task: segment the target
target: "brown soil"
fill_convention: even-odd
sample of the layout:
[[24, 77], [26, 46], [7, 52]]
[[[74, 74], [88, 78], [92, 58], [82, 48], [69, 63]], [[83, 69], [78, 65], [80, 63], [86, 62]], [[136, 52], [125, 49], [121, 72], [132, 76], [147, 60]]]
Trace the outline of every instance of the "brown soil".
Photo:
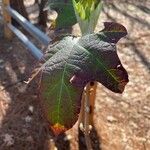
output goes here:
[[[121, 60], [129, 74], [129, 82], [123, 94], [121, 95], [112, 93], [100, 84], [98, 85], [97, 94], [94, 117], [94, 125], [91, 135], [93, 149], [98, 150], [150, 150], [150, 15], [149, 17], [150, 10], [148, 7], [150, 4], [149, 0], [142, 3], [123, 2], [117, 3], [118, 2], [108, 3], [106, 7], [105, 5], [96, 30], [100, 30], [104, 21], [116, 21], [122, 23], [128, 30], [128, 36], [120, 41], [118, 45], [118, 53]], [[6, 40], [0, 34], [0, 150], [57, 150], [55, 149], [62, 150], [86, 150], [84, 135], [78, 129], [78, 124], [64, 134], [57, 138], [53, 138], [47, 127], [47, 125], [42, 117], [41, 110], [37, 96], [37, 84], [33, 83], [27, 86], [23, 81], [28, 79], [32, 71], [37, 65], [37, 61], [30, 55], [16, 38], [11, 41]], [[74, 33], [78, 31], [78, 29], [75, 25]]]

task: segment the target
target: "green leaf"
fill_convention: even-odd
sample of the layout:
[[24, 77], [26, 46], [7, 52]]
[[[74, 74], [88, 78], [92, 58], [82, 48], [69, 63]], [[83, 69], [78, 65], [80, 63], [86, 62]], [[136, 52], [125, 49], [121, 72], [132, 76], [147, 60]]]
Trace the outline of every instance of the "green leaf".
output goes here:
[[[80, 104], [80, 100], [82, 95], [82, 87], [80, 88], [71, 85], [70, 83], [70, 79], [72, 76], [72, 69], [78, 69], [78, 68], [70, 64], [65, 61], [68, 57], [69, 56], [69, 52], [71, 52], [73, 47], [77, 41], [77, 39], [73, 39], [72, 37], [65, 37], [60, 43], [55, 45], [49, 49], [45, 56], [46, 59], [50, 58], [47, 62], [43, 67], [43, 75], [41, 85], [41, 98], [43, 102], [44, 100], [44, 106], [46, 114], [46, 118], [52, 123], [51, 129], [54, 130], [55, 134], [60, 134], [58, 133], [63, 132], [72, 127], [72, 124], [74, 124], [78, 118], [77, 114], [79, 113]], [[53, 53], [56, 53], [53, 57], [52, 55]], [[62, 52], [63, 50], [63, 54], [62, 56]], [[64, 48], [66, 47], [67, 49]]]
[[78, 22], [79, 23], [82, 34], [93, 33], [97, 23], [100, 13], [102, 6], [102, 4], [100, 0], [49, 0], [49, 8], [56, 11], [58, 14], [58, 16], [55, 23], [56, 23], [56, 28], [64, 28], [69, 27], [71, 26]]
[[79, 16], [82, 20], [87, 20], [88, 19], [89, 20], [93, 11], [95, 11], [95, 10], [98, 6], [100, 2], [100, 0], [72, 0], [74, 1], [74, 5], [77, 12]]
[[101, 0], [73, 0], [77, 19], [79, 23], [80, 28], [83, 35], [91, 33], [93, 33], [97, 24], [100, 13], [101, 12], [102, 4]]
[[[80, 38], [67, 37], [63, 39], [63, 43], [62, 41], [49, 49], [48, 50], [46, 55], [47, 61], [42, 67], [42, 75], [40, 96], [43, 102], [44, 107], [45, 115], [47, 119], [50, 123], [51, 128], [55, 134], [59, 134], [71, 128], [75, 123], [77, 121], [80, 110], [81, 100], [83, 90], [87, 83], [91, 81], [97, 81], [101, 83], [106, 87], [112, 91], [118, 93], [122, 93], [128, 81], [128, 76], [126, 71], [123, 67], [121, 63], [117, 54], [115, 45], [119, 40], [119, 39], [127, 34], [125, 27], [117, 23], [110, 23], [106, 22], [103, 30], [96, 34], [89, 34], [84, 36]], [[56, 52], [52, 57], [51, 53]], [[47, 57], [49, 53], [51, 57]]]
[[58, 14], [58, 16], [56, 20], [56, 28], [63, 28], [74, 25], [76, 22], [77, 24], [77, 21], [74, 9], [72, 0], [49, 0], [49, 8], [56, 11]]

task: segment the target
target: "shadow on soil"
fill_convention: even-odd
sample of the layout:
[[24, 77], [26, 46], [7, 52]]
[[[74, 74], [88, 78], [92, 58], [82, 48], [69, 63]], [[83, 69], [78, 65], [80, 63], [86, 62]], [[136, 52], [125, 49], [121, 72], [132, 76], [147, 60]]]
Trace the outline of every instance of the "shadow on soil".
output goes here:
[[[116, 21], [115, 16], [112, 16], [110, 12], [109, 14], [108, 8], [109, 10], [110, 8], [116, 11], [117, 11], [118, 14], [122, 14], [122, 16], [123, 16], [130, 20], [131, 24], [133, 24], [133, 26], [136, 22], [137, 23], [141, 25], [142, 27], [140, 27], [139, 25], [139, 30], [143, 30], [142, 29], [143, 26], [143, 28], [145, 27], [149, 29], [150, 27], [150, 23], [145, 20], [142, 19], [141, 16], [139, 16], [135, 17], [131, 15], [131, 12], [127, 11], [126, 12], [117, 7], [113, 2], [109, 4], [109, 8], [105, 3], [105, 6], [103, 10], [104, 13], [106, 14], [107, 18], [111, 20], [112, 21], [117, 22], [117, 19]], [[126, 47], [131, 47], [131, 49], [140, 59], [142, 63], [147, 69], [149, 72], [150, 70], [150, 63], [148, 59], [146, 57], [138, 47], [138, 42], [137, 40], [132, 38], [131, 36], [130, 38], [130, 32], [129, 35], [126, 39], [127, 39], [127, 43], [124, 43]], [[134, 3], [130, 3], [132, 2], [128, 3], [136, 7], [141, 11], [143, 11], [143, 12], [148, 14], [149, 12], [150, 14], [150, 9], [145, 6]], [[149, 36], [148, 33], [143, 36]], [[126, 5], [127, 7], [127, 4]]]
[[[4, 116], [1, 127], [0, 132], [0, 149], [4, 150], [7, 149], [34, 149], [38, 149], [43, 144], [46, 139], [46, 133], [45, 124], [40, 113], [40, 107], [38, 103], [37, 94], [37, 88], [36, 84], [34, 84], [27, 86], [23, 81], [27, 80], [31, 71], [36, 65], [35, 61], [29, 54], [25, 52], [24, 48], [18, 43], [14, 40], [14, 41], [9, 42], [3, 39], [0, 39], [1, 42], [0, 47], [0, 58], [2, 61], [0, 73], [0, 82], [4, 89], [0, 93], [4, 92], [7, 93], [7, 97], [3, 98], [2, 96], [3, 103], [7, 103], [8, 107]], [[13, 135], [14, 144], [9, 147], [7, 142], [4, 142], [4, 138], [6, 134]], [[33, 108], [33, 112], [29, 110], [29, 106]], [[7, 108], [0, 108], [5, 110]]]
[[[101, 150], [100, 145], [100, 139], [95, 128], [96, 127], [93, 127], [90, 133], [90, 136], [92, 148], [94, 150]], [[78, 128], [78, 132], [79, 146], [79, 150], [87, 150], [85, 139], [84, 133], [79, 129]]]

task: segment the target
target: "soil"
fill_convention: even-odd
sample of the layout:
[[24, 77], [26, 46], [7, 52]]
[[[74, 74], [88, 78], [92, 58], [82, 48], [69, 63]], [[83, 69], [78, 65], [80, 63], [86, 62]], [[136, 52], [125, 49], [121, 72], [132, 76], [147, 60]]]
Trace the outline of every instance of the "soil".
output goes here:
[[[92, 144], [94, 150], [150, 150], [150, 15], [150, 9], [147, 7], [150, 6], [150, 1], [148, 0], [141, 3], [138, 1], [124, 1], [120, 2], [114, 1], [110, 3], [109, 1], [105, 4], [96, 29], [96, 31], [102, 30], [103, 22], [108, 21], [115, 21], [123, 24], [128, 29], [128, 36], [120, 41], [117, 46], [119, 56], [124, 66], [128, 72], [130, 81], [127, 86], [123, 94], [115, 94], [108, 90], [100, 84], [98, 84], [94, 116], [94, 126], [90, 136], [91, 136]], [[83, 133], [78, 130], [78, 123], [76, 123], [74, 127], [59, 137], [53, 137], [51, 133], [48, 129], [47, 124], [43, 118], [41, 112], [41, 110], [38, 99], [37, 82], [27, 85], [23, 81], [27, 80], [38, 63], [26, 50], [15, 36], [10, 42], [2, 36], [1, 30], [0, 33], [0, 150], [70, 150], [86, 150], [85, 141]], [[79, 30], [76, 24], [73, 31], [75, 34], [79, 34]], [[0, 22], [0, 29], [4, 29], [3, 26]], [[38, 42], [37, 44], [41, 47], [42, 47]]]

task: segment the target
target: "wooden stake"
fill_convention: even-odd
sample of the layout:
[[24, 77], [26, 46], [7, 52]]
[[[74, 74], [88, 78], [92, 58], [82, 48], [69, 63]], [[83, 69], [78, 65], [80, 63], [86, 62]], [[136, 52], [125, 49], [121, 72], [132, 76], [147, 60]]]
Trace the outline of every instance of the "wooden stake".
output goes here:
[[92, 150], [92, 148], [90, 136], [89, 134], [91, 129], [92, 129], [93, 124], [94, 126], [93, 119], [94, 113], [94, 109], [96, 94], [97, 82], [90, 82], [85, 88], [82, 99], [81, 108], [80, 116], [79, 121], [79, 126], [80, 130], [82, 130], [84, 132], [85, 138], [87, 149], [88, 150]]
[[11, 17], [8, 13], [5, 8], [9, 5], [10, 5], [10, 0], [2, 0], [3, 4], [3, 12], [4, 24], [5, 22], [4, 27], [4, 37], [10, 40], [11, 38], [12, 40], [12, 34], [11, 30], [7, 27], [7, 24], [11, 23]]
[[[89, 124], [89, 125], [93, 126], [94, 125], [93, 120], [94, 113], [95, 101], [96, 96], [97, 82], [90, 82], [86, 87], [84, 92], [83, 95], [81, 105], [81, 109], [79, 121], [79, 125], [81, 123], [83, 125], [83, 129], [85, 125], [84, 126], [85, 114], [85, 109], [89, 109], [89, 118], [88, 116], [89, 122], [88, 120]], [[85, 101], [86, 103], [85, 99], [85, 95], [88, 96], [89, 101], [88, 106], [85, 106]]]
[[90, 85], [90, 90], [89, 88], [90, 95], [89, 93], [90, 97], [89, 100], [90, 98], [90, 112], [89, 119], [89, 123], [92, 127], [94, 125], [94, 121], [93, 120], [94, 114], [95, 102], [96, 96], [97, 82], [91, 82]]

